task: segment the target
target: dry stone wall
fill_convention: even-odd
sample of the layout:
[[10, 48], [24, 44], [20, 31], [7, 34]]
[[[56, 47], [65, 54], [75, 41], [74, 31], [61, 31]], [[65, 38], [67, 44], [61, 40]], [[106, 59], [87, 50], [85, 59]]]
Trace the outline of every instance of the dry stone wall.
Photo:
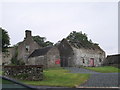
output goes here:
[[41, 65], [25, 65], [23, 66], [4, 66], [3, 68], [5, 77], [6, 76], [12, 78], [14, 78], [22, 80], [27, 80], [38, 81], [43, 80], [43, 66]]

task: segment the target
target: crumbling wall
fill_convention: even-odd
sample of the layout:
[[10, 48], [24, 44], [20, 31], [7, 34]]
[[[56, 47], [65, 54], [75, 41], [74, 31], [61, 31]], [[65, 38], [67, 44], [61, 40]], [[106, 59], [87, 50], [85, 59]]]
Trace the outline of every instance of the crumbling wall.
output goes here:
[[46, 65], [47, 63], [47, 68], [52, 67], [60, 67], [60, 56], [58, 48], [54, 46], [54, 47], [49, 50], [46, 55], [46, 59], [47, 60], [46, 63], [47, 61]]
[[67, 41], [68, 40], [63, 39], [65, 40], [61, 40], [63, 41], [58, 45], [58, 48], [60, 53], [61, 67], [69, 67], [74, 66], [74, 63], [73, 58], [74, 54], [73, 50], [70, 45]]
[[101, 63], [104, 61], [105, 57], [105, 53], [102, 51], [98, 50], [86, 49], [82, 48], [78, 49], [73, 47], [74, 54], [74, 58], [75, 66], [79, 66], [77, 67], [82, 66], [91, 66], [90, 63], [90, 59], [93, 58], [94, 60], [94, 66], [101, 66]]
[[[28, 37], [30, 38], [27, 38], [22, 42], [18, 45], [18, 60], [21, 60], [25, 62], [25, 65], [27, 63], [27, 59], [30, 54], [36, 49], [40, 48], [40, 46], [34, 41], [32, 37]], [[27, 50], [27, 47], [29, 47], [29, 50]]]
[[5, 65], [11, 64], [11, 60], [12, 58], [15, 54], [15, 49], [16, 51], [15, 47], [11, 47], [7, 49], [8, 51], [7, 52], [3, 52], [2, 55], [2, 64]]

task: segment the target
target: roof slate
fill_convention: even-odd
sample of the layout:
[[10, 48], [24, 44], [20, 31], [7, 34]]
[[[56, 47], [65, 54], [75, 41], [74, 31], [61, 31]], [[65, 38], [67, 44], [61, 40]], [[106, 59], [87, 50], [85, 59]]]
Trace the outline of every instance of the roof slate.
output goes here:
[[27, 58], [35, 57], [43, 55], [44, 55], [53, 47], [44, 47], [46, 48], [36, 49], [37, 50], [33, 51], [32, 55], [31, 53], [30, 56]]

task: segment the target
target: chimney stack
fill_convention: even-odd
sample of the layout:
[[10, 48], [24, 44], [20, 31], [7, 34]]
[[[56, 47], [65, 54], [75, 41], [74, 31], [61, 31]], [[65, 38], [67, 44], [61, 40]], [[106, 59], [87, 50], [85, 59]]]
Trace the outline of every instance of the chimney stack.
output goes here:
[[26, 37], [24, 38], [28, 38], [32, 36], [31, 33], [31, 31], [30, 30], [26, 30], [25, 32], [26, 36], [25, 34]]

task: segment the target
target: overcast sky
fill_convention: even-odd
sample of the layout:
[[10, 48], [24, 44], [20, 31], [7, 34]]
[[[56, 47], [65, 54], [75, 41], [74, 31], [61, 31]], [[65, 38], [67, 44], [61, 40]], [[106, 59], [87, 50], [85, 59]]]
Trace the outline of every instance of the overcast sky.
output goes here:
[[45, 37], [50, 41], [55, 43], [60, 40], [61, 40], [67, 36], [70, 32], [75, 31], [81, 31], [87, 34], [90, 40], [91, 38], [93, 42], [98, 43], [101, 48], [107, 53], [105, 54], [117, 54], [118, 52], [118, 3], [116, 2], [58, 2], [31, 2], [20, 2], [22, 3], [16, 2], [3, 2], [2, 4], [1, 2], [1, 7], [0, 22], [0, 27], [8, 31], [10, 37], [10, 41], [11, 45], [13, 45], [23, 40], [25, 36], [25, 30], [31, 30], [33, 36], [38, 35]]

